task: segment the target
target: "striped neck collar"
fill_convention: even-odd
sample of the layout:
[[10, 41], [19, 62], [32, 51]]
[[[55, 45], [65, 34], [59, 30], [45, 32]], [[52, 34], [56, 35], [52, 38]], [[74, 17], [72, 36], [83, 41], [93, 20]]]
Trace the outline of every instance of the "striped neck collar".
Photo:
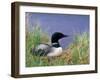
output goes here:
[[60, 45], [57, 41], [57, 43], [52, 43], [52, 46], [57, 48], [61, 46]]

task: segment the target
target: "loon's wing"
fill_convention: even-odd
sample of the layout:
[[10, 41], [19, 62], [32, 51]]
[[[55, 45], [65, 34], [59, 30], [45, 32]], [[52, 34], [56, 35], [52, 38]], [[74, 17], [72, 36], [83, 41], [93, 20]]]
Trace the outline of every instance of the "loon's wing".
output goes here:
[[51, 50], [51, 46], [47, 44], [41, 44], [37, 46], [34, 50], [33, 52], [32, 50], [33, 54], [34, 54], [38, 56], [46, 56]]

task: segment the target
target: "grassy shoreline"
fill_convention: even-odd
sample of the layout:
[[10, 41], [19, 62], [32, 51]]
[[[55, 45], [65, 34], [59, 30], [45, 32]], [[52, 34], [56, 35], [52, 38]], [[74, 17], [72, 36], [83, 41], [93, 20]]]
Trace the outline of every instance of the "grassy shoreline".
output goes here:
[[31, 67], [46, 66], [54, 66], [69, 65], [78, 65], [85, 64], [89, 64], [89, 37], [88, 33], [85, 32], [81, 34], [76, 34], [78, 35], [74, 36], [73, 44], [72, 42], [67, 49], [64, 49], [62, 55], [55, 57], [51, 58], [53, 59], [49, 61], [48, 57], [44, 56], [45, 57], [36, 56], [32, 55], [32, 53], [30, 51], [31, 48], [36, 46], [40, 43], [50, 43], [50, 39], [48, 35], [39, 28], [41, 27], [35, 27], [33, 31], [34, 32], [27, 32], [26, 41], [26, 67]]

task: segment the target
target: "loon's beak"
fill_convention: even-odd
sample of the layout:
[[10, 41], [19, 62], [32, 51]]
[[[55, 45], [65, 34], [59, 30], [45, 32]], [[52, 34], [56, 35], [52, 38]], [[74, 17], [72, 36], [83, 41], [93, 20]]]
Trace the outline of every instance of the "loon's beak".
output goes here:
[[69, 37], [69, 35], [64, 35], [64, 37]]

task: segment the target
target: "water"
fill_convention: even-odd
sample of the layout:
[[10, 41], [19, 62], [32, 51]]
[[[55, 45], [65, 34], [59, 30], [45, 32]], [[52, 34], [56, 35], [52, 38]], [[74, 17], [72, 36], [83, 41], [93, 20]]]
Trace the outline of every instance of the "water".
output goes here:
[[28, 26], [28, 30], [30, 31], [35, 28], [33, 27], [37, 24], [40, 26], [43, 31], [47, 32], [50, 37], [51, 37], [54, 32], [60, 32], [67, 35], [71, 35], [69, 37], [65, 38], [64, 38], [59, 41], [62, 47], [64, 48], [68, 47], [69, 44], [73, 42], [73, 37], [74, 39], [75, 34], [82, 34], [84, 32], [89, 32], [89, 20], [90, 22], [89, 17], [89, 15], [83, 15], [67, 14], [56, 14], [40, 13], [33, 13], [27, 12], [26, 15], [26, 22]]

